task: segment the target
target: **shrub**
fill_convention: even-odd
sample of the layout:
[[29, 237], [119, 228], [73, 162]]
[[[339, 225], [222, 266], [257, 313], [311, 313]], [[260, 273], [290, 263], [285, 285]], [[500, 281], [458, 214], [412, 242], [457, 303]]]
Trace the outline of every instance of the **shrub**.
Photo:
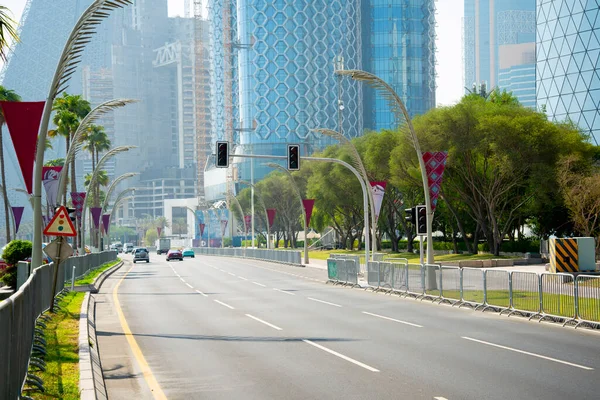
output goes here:
[[22, 240], [13, 240], [7, 245], [2, 254], [2, 257], [7, 264], [7, 265], [12, 266], [16, 265], [18, 261], [22, 261], [28, 259], [32, 254], [32, 244], [30, 241]]

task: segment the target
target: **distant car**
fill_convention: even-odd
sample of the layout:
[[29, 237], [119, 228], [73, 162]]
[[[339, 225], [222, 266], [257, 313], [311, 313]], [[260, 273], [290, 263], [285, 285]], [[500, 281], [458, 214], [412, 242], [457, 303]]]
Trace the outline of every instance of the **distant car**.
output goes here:
[[176, 259], [183, 261], [183, 255], [180, 249], [172, 249], [167, 252], [166, 260], [169, 261]]
[[145, 248], [141, 248], [141, 247], [135, 249], [133, 255], [133, 263], [135, 263], [138, 261], [145, 261], [149, 264], [149, 251]]
[[182, 255], [184, 258], [187, 257], [195, 258], [195, 254], [193, 249], [189, 248], [187, 248], [183, 250]]
[[132, 252], [134, 248], [134, 245], [131, 243], [127, 243], [123, 246], [123, 250], [125, 254]]

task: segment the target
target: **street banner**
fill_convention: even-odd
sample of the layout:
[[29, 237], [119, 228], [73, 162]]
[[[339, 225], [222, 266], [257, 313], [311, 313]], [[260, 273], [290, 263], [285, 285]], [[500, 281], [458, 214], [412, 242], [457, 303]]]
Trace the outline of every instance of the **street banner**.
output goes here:
[[43, 185], [45, 190], [47, 203], [50, 207], [55, 208], [58, 204], [57, 197], [59, 186], [59, 179], [63, 166], [44, 166], [42, 169], [42, 177]]
[[432, 213], [434, 212], [436, 207], [441, 188], [442, 178], [448, 156], [448, 151], [442, 151], [438, 152], [423, 152], [423, 160], [425, 164], [428, 181]]
[[15, 234], [17, 233], [19, 228], [22, 216], [24, 209], [24, 207], [17, 207], [13, 206], [12, 209], [15, 225]]
[[374, 219], [375, 217], [375, 223], [377, 223], [379, 217], [386, 186], [387, 185], [385, 181], [371, 181], [370, 183], [373, 200], [374, 204], [375, 214]]
[[102, 222], [104, 233], [108, 235], [109, 231], [110, 219], [111, 215], [109, 214], [103, 214], [102, 217]]
[[273, 226], [276, 214], [276, 209], [267, 209], [266, 212], [267, 212], [269, 228], [273, 228], [271, 227]]
[[244, 215], [244, 219], [246, 230], [247, 231], [251, 231], [252, 219], [251, 215], [246, 215], [245, 217]]
[[161, 237], [162, 227], [158, 227], [156, 228], [157, 230], [158, 235], [159, 239]]
[[32, 186], [35, 156], [37, 143], [38, 132], [45, 104], [45, 101], [39, 102], [11, 102], [1, 101], [0, 106], [2, 107], [4, 118], [10, 134], [25, 184], [27, 192], [32, 195]]
[[222, 220], [220, 221], [221, 225], [221, 235], [222, 237], [225, 236], [225, 232], [227, 227], [228, 221], [226, 220]]
[[306, 224], [307, 228], [310, 224], [310, 221], [312, 214], [313, 209], [315, 200], [313, 199], [303, 199], [302, 201], [304, 209], [305, 209], [306, 213]]
[[82, 212], [85, 201], [86, 196], [86, 192], [72, 192], [70, 193], [73, 205], [75, 209], [75, 214], [78, 220], [80, 221], [82, 216]]
[[102, 207], [90, 207], [90, 211], [94, 225], [94, 226], [97, 230], [99, 228], [100, 220], [102, 213]]
[[202, 237], [204, 232], [205, 226], [205, 224], [204, 223], [200, 223], [199, 226], [200, 233], [200, 237]]

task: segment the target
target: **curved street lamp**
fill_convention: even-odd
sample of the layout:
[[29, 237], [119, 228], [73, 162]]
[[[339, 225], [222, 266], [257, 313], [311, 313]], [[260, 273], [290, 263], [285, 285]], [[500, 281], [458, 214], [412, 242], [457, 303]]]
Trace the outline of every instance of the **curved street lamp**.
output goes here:
[[299, 198], [304, 218], [303, 217], [304, 231], [304, 263], [307, 264], [309, 263], [308, 248], [308, 241], [307, 237], [308, 231], [307, 217], [307, 213], [304, 205], [302, 195], [299, 190], [292, 175], [287, 169], [280, 165], [275, 163], [267, 163], [266, 165], [272, 168], [279, 169], [287, 174], [292, 184], [292, 186]]
[[[243, 209], [240, 204], [238, 199], [229, 192], [225, 194], [229, 199], [233, 199], [237, 206], [240, 212], [241, 218], [242, 223], [244, 227], [245, 237], [247, 240], [247, 227], [245, 222]], [[231, 213], [232, 215], [233, 217], [233, 213]], [[233, 236], [232, 239], [233, 241]]]
[[[34, 227], [32, 249], [32, 265], [37, 266], [42, 265], [42, 169], [44, 162], [44, 152], [49, 122], [54, 100], [65, 88], [71, 76], [75, 71], [81, 59], [81, 54], [93, 36], [98, 25], [109, 16], [111, 11], [133, 4], [133, 0], [95, 0], [84, 12], [73, 28], [66, 42], [53, 77], [40, 123], [37, 144], [33, 185], [34, 217]], [[54, 277], [52, 298], [56, 288], [58, 268], [56, 267]], [[49, 311], [53, 312], [53, 301]]]
[[[267, 249], [271, 248], [270, 247], [270, 231], [268, 214], [267, 210], [266, 205], [262, 196], [258, 195], [256, 192], [256, 186], [253, 184], [247, 181], [243, 180], [238, 180], [239, 183], [249, 186], [253, 189], [254, 193], [259, 199], [263, 206], [266, 218], [267, 224], [266, 222], [267, 228]], [[254, 233], [252, 236], [252, 242], [254, 246]], [[254, 222], [254, 213], [252, 213], [252, 218]]]
[[427, 264], [433, 264], [434, 260], [432, 237], [432, 221], [433, 217], [431, 205], [428, 180], [425, 165], [420, 148], [419, 142], [417, 137], [410, 117], [404, 104], [392, 87], [380, 78], [373, 74], [360, 70], [338, 70], [334, 73], [344, 76], [348, 76], [355, 80], [364, 82], [376, 90], [382, 92], [383, 96], [387, 101], [397, 121], [405, 120], [408, 128], [409, 134], [408, 136], [416, 152], [420, 167], [423, 186], [426, 209], [427, 239]]

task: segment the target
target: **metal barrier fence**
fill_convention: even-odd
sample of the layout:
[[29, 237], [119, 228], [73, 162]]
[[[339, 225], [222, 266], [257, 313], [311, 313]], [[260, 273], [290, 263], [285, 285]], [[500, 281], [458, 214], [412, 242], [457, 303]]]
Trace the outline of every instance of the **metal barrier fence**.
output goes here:
[[[566, 324], [586, 324], [600, 327], [600, 276], [580, 275], [575, 279], [571, 274], [564, 274], [521, 272], [492, 269], [464, 268], [434, 265], [426, 265], [402, 263], [393, 263], [388, 261], [374, 261], [367, 264], [367, 287], [377, 291], [381, 290], [422, 299], [429, 299], [461, 306], [469, 306], [475, 309], [490, 310], [510, 315], [517, 314], [541, 320], [547, 319]], [[338, 280], [347, 281], [346, 271], [336, 274]], [[340, 259], [329, 259], [328, 263], [337, 261], [339, 266]], [[335, 280], [330, 273], [330, 280]]]
[[286, 250], [274, 250], [245, 248], [224, 248], [202, 247], [193, 248], [195, 254], [215, 256], [246, 258], [262, 260], [287, 264], [302, 265], [302, 254], [300, 251]]
[[[53, 300], [52, 289], [55, 266], [53, 262], [34, 269], [23, 285], [9, 298], [0, 302], [0, 399], [19, 399], [28, 371], [31, 352], [35, 345], [34, 338], [36, 327], [36, 321], [42, 313], [49, 309]], [[118, 254], [114, 251], [72, 257], [60, 264], [58, 273], [59, 277], [54, 295], [62, 291], [66, 280], [59, 278], [67, 276], [70, 280], [73, 265], [79, 271], [94, 269], [94, 262], [98, 262], [97, 266], [116, 259]]]
[[355, 260], [351, 259], [335, 258], [330, 258], [327, 260], [328, 272], [328, 281], [338, 284], [358, 286], [359, 263], [358, 265]]

